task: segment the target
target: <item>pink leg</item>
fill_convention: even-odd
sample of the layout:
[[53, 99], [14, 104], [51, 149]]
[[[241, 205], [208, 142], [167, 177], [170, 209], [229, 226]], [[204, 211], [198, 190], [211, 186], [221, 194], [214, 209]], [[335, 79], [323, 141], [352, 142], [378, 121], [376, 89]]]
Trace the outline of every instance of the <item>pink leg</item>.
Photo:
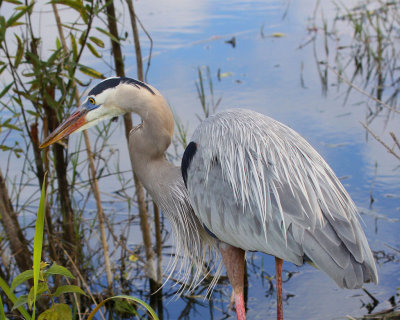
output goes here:
[[243, 290], [244, 286], [244, 267], [245, 259], [244, 261], [245, 251], [243, 250], [224, 243], [220, 243], [220, 249], [227, 273], [233, 289], [234, 298], [235, 302], [237, 318], [239, 320], [246, 320], [246, 314], [245, 310]]
[[275, 257], [276, 273], [276, 285], [277, 305], [277, 320], [283, 320], [283, 313], [282, 294], [282, 268], [283, 260], [279, 258]]

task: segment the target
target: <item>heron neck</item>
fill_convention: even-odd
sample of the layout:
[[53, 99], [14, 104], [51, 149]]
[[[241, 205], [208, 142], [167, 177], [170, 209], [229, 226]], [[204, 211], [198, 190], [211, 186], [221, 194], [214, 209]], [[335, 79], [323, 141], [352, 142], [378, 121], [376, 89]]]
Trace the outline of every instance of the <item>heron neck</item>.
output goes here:
[[132, 98], [133, 103], [129, 106], [129, 111], [137, 114], [142, 118], [142, 123], [138, 126], [131, 130], [129, 137], [129, 151], [133, 169], [147, 189], [149, 190], [153, 184], [157, 184], [157, 180], [162, 175], [164, 169], [168, 170], [172, 165], [165, 158], [165, 152], [171, 143], [174, 129], [174, 122], [172, 113], [165, 100], [160, 93], [151, 94], [143, 89], [141, 93]]
[[[131, 153], [132, 168], [146, 189], [150, 194], [155, 202], [160, 205], [158, 198], [161, 195], [169, 194], [169, 187], [176, 182], [176, 179], [181, 179], [180, 170], [171, 163], [164, 157], [154, 158], [150, 158], [143, 154], [133, 152], [135, 153]], [[132, 145], [130, 142], [130, 148]]]
[[134, 89], [130, 86], [121, 86], [115, 98], [119, 107], [125, 112], [132, 112], [140, 116], [142, 120], [142, 124], [131, 131], [129, 140], [132, 145], [130, 152], [136, 154], [140, 153], [152, 159], [162, 157], [171, 143], [174, 129], [174, 122], [172, 113], [167, 103], [161, 94], [157, 90], [153, 88], [154, 92], [143, 89]]

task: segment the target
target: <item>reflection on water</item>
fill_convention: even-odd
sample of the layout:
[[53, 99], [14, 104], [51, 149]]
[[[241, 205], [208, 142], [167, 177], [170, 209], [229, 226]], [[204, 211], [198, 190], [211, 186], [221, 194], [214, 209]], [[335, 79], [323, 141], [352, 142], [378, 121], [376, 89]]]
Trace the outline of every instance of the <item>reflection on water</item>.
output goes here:
[[[380, 279], [379, 286], [369, 285], [365, 286], [371, 297], [362, 290], [341, 290], [325, 275], [309, 266], [297, 267], [289, 263], [284, 263], [287, 279], [283, 287], [285, 302], [285, 315], [287, 319], [343, 319], [346, 315], [359, 316], [370, 312], [376, 298], [379, 302], [373, 312], [390, 307], [389, 299], [396, 293], [396, 287], [400, 286], [397, 245], [399, 240], [397, 215], [400, 204], [397, 198], [386, 197], [385, 193], [399, 194], [397, 164], [395, 158], [385, 152], [377, 142], [370, 139], [366, 142], [364, 129], [358, 122], [365, 121], [368, 111], [365, 106], [367, 98], [355, 91], [348, 93], [348, 88], [343, 84], [336, 86], [336, 76], [332, 73], [326, 85], [325, 96], [321, 94], [321, 81], [318, 57], [325, 54], [325, 42], [318, 39], [311, 45], [299, 47], [310, 39], [310, 18], [314, 17], [316, 32], [323, 32], [322, 9], [324, 18], [330, 25], [338, 14], [334, 6], [325, 2], [323, 8], [314, 16], [315, 1], [290, 2], [289, 8], [280, 2], [218, 2], [204, 1], [200, 3], [188, 2], [179, 14], [161, 4], [154, 8], [151, 3], [138, 3], [138, 13], [155, 38], [155, 51], [160, 53], [153, 58], [148, 81], [161, 90], [175, 111], [192, 132], [198, 122], [195, 115], [200, 111], [200, 103], [196, 98], [197, 66], [208, 66], [212, 73], [215, 97], [222, 97], [219, 109], [235, 107], [247, 107], [269, 115], [289, 125], [300, 133], [327, 159], [360, 208], [370, 208], [362, 214], [367, 236], [376, 255]], [[248, 319], [264, 319], [275, 314], [274, 261], [272, 257], [257, 253], [248, 255]], [[213, 311], [209, 311], [210, 304], [205, 301], [178, 300], [167, 304], [166, 316], [174, 320], [194, 307], [185, 318], [196, 319], [212, 318], [221, 319], [228, 315], [234, 319], [234, 312], [226, 309], [230, 295], [227, 287], [219, 285], [211, 298]], [[394, 129], [394, 123], [378, 121], [379, 131]], [[328, 38], [329, 49], [333, 51], [334, 42]], [[181, 15], [196, 18], [179, 20]], [[235, 36], [235, 47], [228, 42]], [[350, 32], [348, 27], [337, 32]], [[273, 33], [279, 33], [281, 37], [273, 37]], [[218, 78], [218, 73], [226, 76]], [[374, 200], [370, 207], [371, 196]]]
[[[340, 62], [335, 55], [336, 38], [326, 36], [323, 26], [325, 20], [330, 27], [340, 15], [332, 3], [325, 1], [315, 10], [316, 0], [289, 1], [206, 1], [139, 1], [135, 3], [137, 14], [153, 38], [154, 48], [148, 81], [162, 92], [191, 135], [198, 123], [197, 114], [202, 112], [196, 89], [199, 66], [206, 75], [208, 67], [212, 80], [214, 98], [219, 110], [235, 107], [246, 107], [268, 115], [288, 125], [303, 135], [324, 157], [338, 175], [360, 209], [367, 237], [377, 259], [380, 284], [364, 286], [369, 294], [362, 290], [341, 290], [323, 273], [307, 265], [298, 267], [290, 263], [284, 262], [284, 311], [286, 319], [344, 319], [346, 315], [357, 316], [390, 308], [398, 297], [393, 298], [400, 283], [399, 256], [399, 180], [398, 161], [384, 149], [380, 143], [366, 135], [360, 121], [370, 121], [370, 102], [365, 96], [343, 84], [338, 85], [337, 78], [319, 61], [328, 56], [328, 62]], [[235, 314], [229, 307], [231, 293], [226, 277], [222, 277], [209, 300], [204, 299], [207, 294], [207, 281], [188, 296], [175, 297], [178, 287], [172, 279], [163, 286], [164, 302], [164, 319], [235, 319]], [[258, 253], [248, 253], [248, 276], [247, 301], [248, 319], [264, 319], [275, 315], [276, 305], [273, 257]], [[114, 224], [115, 231], [128, 237], [119, 239], [128, 249], [119, 257], [120, 252], [114, 253], [118, 270], [130, 254], [142, 255], [137, 219], [130, 215], [120, 214], [135, 211], [131, 206], [115, 199], [105, 208]], [[128, 288], [139, 296], [147, 296], [148, 284], [143, 276], [144, 262], [138, 261], [129, 275], [121, 274], [117, 278], [124, 290]], [[114, 133], [109, 142], [120, 161], [118, 170], [130, 172], [125, 142], [120, 139], [124, 129], [113, 123]], [[102, 179], [102, 191], [124, 196], [133, 192], [130, 179], [116, 184], [114, 176]], [[398, 130], [398, 123], [380, 112], [370, 126], [380, 134]], [[345, 39], [351, 38], [352, 32], [349, 26], [335, 24], [335, 32]], [[135, 66], [135, 57], [128, 53], [126, 64]], [[348, 69], [346, 76], [350, 79], [354, 68], [345, 59]], [[164, 254], [174, 252], [168, 239]], [[376, 97], [385, 97], [385, 91], [373, 91]], [[142, 36], [145, 56], [148, 48], [147, 40]], [[88, 233], [91, 243], [95, 247], [97, 238]], [[132, 66], [127, 75], [135, 77], [135, 70]], [[90, 211], [85, 218], [90, 222], [93, 218]], [[313, 35], [318, 35], [313, 42], [308, 42]], [[324, 86], [324, 94], [321, 93], [321, 78]], [[357, 71], [357, 80], [364, 75]], [[383, 84], [378, 74], [378, 85]], [[114, 191], [123, 184], [122, 190]]]

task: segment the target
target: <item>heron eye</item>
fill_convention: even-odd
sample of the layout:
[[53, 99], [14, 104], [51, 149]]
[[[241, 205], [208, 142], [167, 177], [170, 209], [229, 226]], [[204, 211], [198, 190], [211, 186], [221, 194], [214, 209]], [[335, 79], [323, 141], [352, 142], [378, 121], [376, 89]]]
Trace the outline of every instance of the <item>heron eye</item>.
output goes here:
[[95, 101], [94, 98], [90, 97], [88, 99], [89, 103], [95, 105]]

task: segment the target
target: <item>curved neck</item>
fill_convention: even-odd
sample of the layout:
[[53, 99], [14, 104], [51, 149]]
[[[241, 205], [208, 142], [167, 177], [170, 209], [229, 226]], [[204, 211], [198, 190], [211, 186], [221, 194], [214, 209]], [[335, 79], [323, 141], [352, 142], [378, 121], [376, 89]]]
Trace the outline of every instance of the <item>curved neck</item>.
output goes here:
[[122, 85], [118, 87], [118, 93], [116, 93], [115, 98], [120, 108], [125, 112], [131, 112], [135, 113], [141, 117], [142, 123], [130, 131], [129, 138], [129, 151], [133, 168], [144, 184], [147, 183], [143, 180], [153, 179], [147, 176], [155, 173], [149, 167], [155, 162], [159, 167], [161, 163], [166, 162], [164, 154], [172, 140], [174, 128], [174, 122], [172, 113], [167, 103], [161, 94], [154, 88], [151, 92], [145, 88], [134, 88], [130, 85]]

